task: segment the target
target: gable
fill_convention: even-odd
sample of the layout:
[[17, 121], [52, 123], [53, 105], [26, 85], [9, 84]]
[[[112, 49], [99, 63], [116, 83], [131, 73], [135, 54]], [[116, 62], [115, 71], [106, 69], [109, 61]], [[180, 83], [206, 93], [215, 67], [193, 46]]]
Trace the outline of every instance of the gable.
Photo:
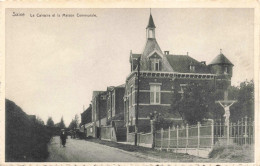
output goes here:
[[162, 59], [162, 58], [157, 51], [155, 51], [151, 53], [148, 57], [150, 59]]

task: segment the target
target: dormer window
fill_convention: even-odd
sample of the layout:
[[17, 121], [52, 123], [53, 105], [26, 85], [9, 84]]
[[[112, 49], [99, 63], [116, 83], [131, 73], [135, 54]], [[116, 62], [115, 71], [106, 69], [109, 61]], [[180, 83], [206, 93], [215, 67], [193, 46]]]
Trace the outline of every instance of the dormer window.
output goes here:
[[195, 72], [195, 66], [194, 65], [190, 65], [190, 70], [191, 72]]
[[160, 59], [151, 59], [151, 70], [154, 71], [160, 71]]
[[155, 71], [159, 71], [159, 60], [157, 58], [155, 61]]

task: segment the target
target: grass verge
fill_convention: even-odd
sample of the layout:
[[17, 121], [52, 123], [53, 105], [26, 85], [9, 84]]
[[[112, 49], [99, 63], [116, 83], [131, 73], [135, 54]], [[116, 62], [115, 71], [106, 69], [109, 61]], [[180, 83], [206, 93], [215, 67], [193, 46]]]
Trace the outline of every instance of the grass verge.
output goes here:
[[235, 145], [216, 145], [213, 149], [211, 153], [210, 152], [209, 157], [215, 160], [221, 160], [233, 162], [244, 162], [242, 163], [249, 162], [253, 162], [254, 160], [254, 146], [252, 145], [241, 145], [243, 146]]

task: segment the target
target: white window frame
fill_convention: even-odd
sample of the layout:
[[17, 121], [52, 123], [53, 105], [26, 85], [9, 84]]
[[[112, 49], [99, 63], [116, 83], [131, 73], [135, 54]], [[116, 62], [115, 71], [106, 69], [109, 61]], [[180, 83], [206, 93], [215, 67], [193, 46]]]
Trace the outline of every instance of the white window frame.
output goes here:
[[111, 116], [113, 116], [113, 111], [115, 111], [115, 94], [116, 93], [112, 92], [112, 101], [111, 112]]
[[129, 100], [129, 108], [133, 106], [134, 106], [135, 102], [135, 98], [134, 93], [135, 89], [133, 85], [130, 86]]
[[[161, 83], [150, 83], [150, 104], [154, 105], [161, 104]], [[158, 96], [159, 101], [155, 100], [157, 99]], [[152, 94], [153, 92], [153, 96], [152, 98]], [[153, 101], [152, 99], [153, 97]]]
[[[154, 69], [155, 71], [159, 71], [160, 69], [160, 63], [159, 59], [154, 59]], [[156, 68], [158, 64], [158, 69], [156, 69]]]
[[195, 66], [194, 65], [190, 65], [190, 71], [194, 72], [195, 70]]
[[132, 87], [130, 87], [130, 88], [129, 92], [130, 90], [129, 95], [129, 109], [131, 107], [132, 103], [132, 92], [131, 94]]
[[134, 96], [135, 92], [134, 94], [135, 89], [133, 85], [131, 88], [132, 88], [131, 95], [132, 100], [131, 98], [132, 102], [131, 105], [134, 106], [135, 102], [135, 94]]
[[[152, 63], [150, 64], [154, 66], [151, 67], [152, 71], [160, 71], [160, 59], [154, 58], [152, 58], [151, 61]], [[158, 67], [156, 70], [157, 65]]]
[[228, 66], [224, 66], [224, 74], [228, 74]]

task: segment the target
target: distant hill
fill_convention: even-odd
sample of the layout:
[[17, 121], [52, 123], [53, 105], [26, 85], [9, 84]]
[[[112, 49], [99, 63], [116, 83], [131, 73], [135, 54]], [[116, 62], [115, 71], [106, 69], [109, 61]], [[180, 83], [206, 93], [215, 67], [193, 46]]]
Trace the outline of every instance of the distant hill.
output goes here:
[[28, 115], [18, 106], [12, 101], [5, 99], [6, 112], [6, 116], [5, 120], [6, 124], [6, 131], [5, 135], [6, 139], [5, 146], [5, 156], [6, 162], [29, 161], [44, 161], [44, 159], [48, 157], [47, 143], [48, 143], [51, 137], [51, 133], [46, 126], [36, 123], [36, 119], [34, 115]]

